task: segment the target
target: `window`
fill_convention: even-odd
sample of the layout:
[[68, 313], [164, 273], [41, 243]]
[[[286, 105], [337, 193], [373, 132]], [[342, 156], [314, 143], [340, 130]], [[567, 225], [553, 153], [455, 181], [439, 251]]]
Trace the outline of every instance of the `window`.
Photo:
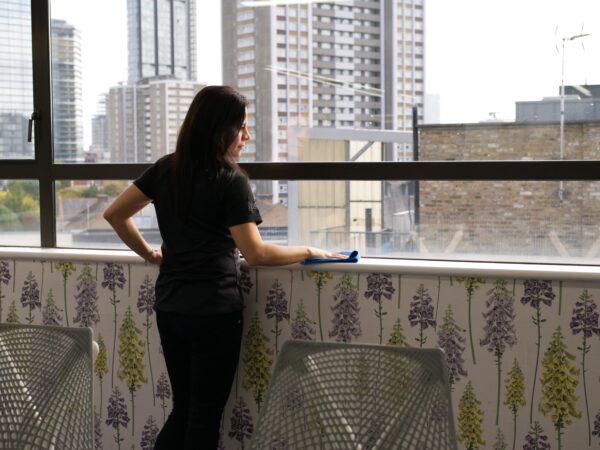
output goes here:
[[[154, 160], [174, 149], [177, 130], [195, 93], [206, 83], [234, 84], [251, 100], [248, 120], [253, 138], [240, 161], [254, 180], [255, 194], [265, 216], [264, 237], [273, 235], [272, 205], [285, 205], [288, 221], [285, 241], [310, 243], [331, 248], [356, 247], [369, 256], [580, 262], [594, 262], [600, 247], [598, 224], [600, 216], [600, 157], [596, 139], [600, 132], [600, 83], [593, 65], [600, 55], [600, 36], [588, 35], [600, 7], [575, 0], [549, 5], [544, 16], [522, 4], [517, 23], [503, 2], [492, 2], [489, 16], [475, 16], [467, 6], [440, 2], [398, 10], [395, 18], [376, 7], [367, 8], [330, 2], [278, 7], [264, 31], [253, 26], [260, 7], [243, 7], [237, 2], [205, 1], [193, 11], [183, 2], [170, 9], [160, 2], [129, 2], [127, 9], [112, 11], [98, 1], [77, 9], [67, 0], [52, 0], [52, 17], [46, 1], [11, 0], [0, 6], [0, 43], [4, 41], [0, 56], [0, 245], [109, 247], [119, 242], [98, 217], [108, 200]], [[150, 240], [157, 238], [152, 208], [135, 218]], [[223, 5], [223, 21], [236, 21], [237, 39], [221, 42], [220, 13]], [[31, 143], [27, 141], [29, 119], [35, 110], [43, 120], [35, 120]], [[564, 93], [560, 88], [564, 58]], [[510, 36], [501, 27], [512, 23]], [[539, 55], [532, 67], [531, 54]], [[419, 126], [413, 131], [413, 114]], [[109, 35], [104, 24], [113, 24]], [[453, 33], [444, 31], [451, 22]]]

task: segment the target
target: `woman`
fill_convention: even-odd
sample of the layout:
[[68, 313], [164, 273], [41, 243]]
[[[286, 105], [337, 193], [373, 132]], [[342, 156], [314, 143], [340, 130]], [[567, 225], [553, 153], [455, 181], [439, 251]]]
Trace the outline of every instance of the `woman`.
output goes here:
[[[238, 168], [236, 161], [250, 137], [247, 128], [246, 99], [232, 88], [225, 86], [207, 86], [195, 96], [180, 130], [175, 152], [160, 159], [123, 192], [105, 211], [104, 216], [127, 246], [147, 261], [161, 265], [156, 284], [156, 309], [158, 331], [173, 392], [173, 409], [157, 438], [155, 449], [213, 449], [217, 447], [220, 419], [229, 394], [239, 355], [242, 332], [242, 297], [239, 286], [239, 250], [250, 265], [284, 265], [315, 257], [338, 257], [342, 256], [307, 246], [286, 247], [263, 242], [257, 228], [262, 220], [256, 207], [247, 177]], [[154, 203], [163, 244], [160, 251], [153, 249], [142, 237], [131, 218], [150, 202]]]

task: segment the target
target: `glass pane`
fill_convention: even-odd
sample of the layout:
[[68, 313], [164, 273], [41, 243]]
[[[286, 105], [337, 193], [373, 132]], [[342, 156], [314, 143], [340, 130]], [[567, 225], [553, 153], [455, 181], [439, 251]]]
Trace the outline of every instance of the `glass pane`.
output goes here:
[[65, 163], [129, 163], [154, 161], [164, 154], [174, 151], [178, 129], [196, 92], [208, 82], [215, 84], [221, 83], [220, 46], [214, 43], [220, 39], [220, 1], [204, 0], [201, 5], [194, 0], [172, 2], [164, 0], [82, 2], [78, 0], [52, 0], [52, 19], [51, 23], [55, 162]]
[[[288, 198], [284, 204], [261, 206], [266, 221], [261, 227], [262, 236], [278, 233], [284, 241], [285, 216], [287, 211], [287, 243], [312, 245], [333, 250], [359, 250], [363, 255], [408, 258], [556, 263], [597, 264], [600, 253], [600, 182], [555, 181], [551, 182], [479, 182], [422, 181], [417, 183], [401, 181], [324, 181], [276, 182], [280, 186], [286, 186]], [[268, 206], [277, 213], [271, 215]]]
[[[62, 247], [116, 249], [126, 249], [126, 247], [103, 217], [103, 212], [108, 206], [128, 185], [128, 181], [108, 181], [98, 180], [92, 181], [78, 180], [74, 181], [62, 180], [55, 183], [56, 193], [57, 246]], [[153, 245], [160, 246], [161, 240], [158, 229], [154, 207], [150, 204], [132, 218], [147, 241]]]
[[28, 131], [28, 121], [33, 111], [33, 94], [31, 32], [31, 0], [3, 0], [0, 4], [0, 159], [32, 159], [34, 155], [33, 143], [27, 143]]
[[40, 238], [39, 186], [37, 181], [29, 180], [0, 180], [0, 245], [13, 246], [37, 246], [41, 245]]

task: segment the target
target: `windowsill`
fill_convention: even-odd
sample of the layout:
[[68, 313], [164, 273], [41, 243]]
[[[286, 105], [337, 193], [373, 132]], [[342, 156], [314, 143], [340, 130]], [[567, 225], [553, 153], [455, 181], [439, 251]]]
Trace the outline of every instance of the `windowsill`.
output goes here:
[[[283, 266], [288, 270], [314, 270], [338, 272], [342, 271], [351, 272], [380, 272], [397, 273], [409, 275], [443, 276], [478, 276], [492, 278], [511, 278], [597, 281], [600, 277], [600, 266], [586, 265], [539, 264], [517, 263], [469, 262], [413, 259], [390, 259], [363, 258], [357, 263], [328, 263], [306, 266], [298, 264]], [[68, 260], [76, 262], [112, 262], [126, 264], [147, 264], [132, 251], [79, 249], [62, 249], [54, 248], [48, 249], [16, 247], [0, 247], [0, 259], [24, 259], [45, 261], [50, 260]], [[261, 269], [270, 269], [265, 266]]]

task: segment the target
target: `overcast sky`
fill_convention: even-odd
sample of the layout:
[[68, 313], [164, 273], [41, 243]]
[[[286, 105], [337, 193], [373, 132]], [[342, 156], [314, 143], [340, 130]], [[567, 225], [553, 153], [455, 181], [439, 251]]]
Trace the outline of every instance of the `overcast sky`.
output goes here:
[[[565, 84], [600, 84], [600, 0], [425, 0], [426, 20], [425, 24], [426, 34], [425, 51], [426, 93], [440, 95], [441, 122], [449, 123], [476, 122], [487, 119], [492, 111], [500, 119], [514, 120], [514, 102], [518, 100], [538, 100], [546, 96], [556, 96], [561, 82], [561, 56], [562, 38], [584, 33], [591, 36], [567, 42], [565, 49]], [[52, 17], [66, 20], [81, 31], [82, 39], [86, 148], [89, 143], [89, 117], [95, 111], [96, 99], [111, 86], [127, 79], [127, 51], [126, 0], [83, 1], [79, 0], [52, 0]], [[220, 0], [198, 0], [198, 81], [214, 84], [221, 83], [221, 37]]]

